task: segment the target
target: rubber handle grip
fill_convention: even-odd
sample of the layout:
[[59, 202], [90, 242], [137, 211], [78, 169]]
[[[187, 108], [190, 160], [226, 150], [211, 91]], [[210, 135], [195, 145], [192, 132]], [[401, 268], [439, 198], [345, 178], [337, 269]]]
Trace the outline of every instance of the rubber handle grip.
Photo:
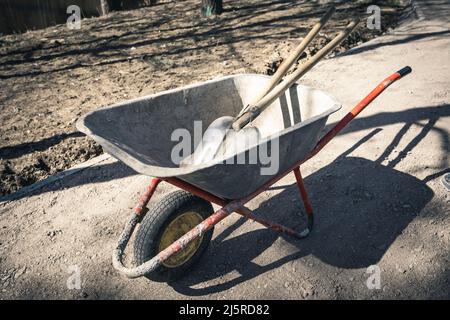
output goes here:
[[412, 72], [412, 68], [408, 66], [405, 67], [397, 72], [399, 74], [400, 74], [401, 77], [403, 77], [407, 75]]

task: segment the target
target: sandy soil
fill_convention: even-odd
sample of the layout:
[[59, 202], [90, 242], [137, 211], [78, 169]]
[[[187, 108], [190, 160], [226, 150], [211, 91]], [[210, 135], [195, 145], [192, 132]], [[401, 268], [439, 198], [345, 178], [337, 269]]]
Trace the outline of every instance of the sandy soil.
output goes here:
[[[165, 2], [157, 6], [131, 11], [114, 13], [105, 17], [83, 20], [81, 30], [70, 31], [64, 25], [17, 35], [0, 37], [0, 197], [102, 153], [101, 147], [77, 132], [73, 124], [79, 116], [98, 107], [223, 75], [248, 72], [272, 74], [289, 51], [324, 12], [324, 6], [310, 1], [254, 0], [225, 2], [225, 11], [219, 18], [203, 19], [199, 17], [199, 0]], [[345, 41], [335, 52], [341, 52], [377, 36], [394, 26], [408, 1], [401, 0], [402, 5], [386, 4], [386, 1], [375, 1], [383, 10], [382, 31], [370, 30], [362, 23], [349, 40]], [[308, 52], [313, 53], [326, 42], [355, 15], [365, 15], [369, 0], [356, 3], [338, 3], [336, 15]]]

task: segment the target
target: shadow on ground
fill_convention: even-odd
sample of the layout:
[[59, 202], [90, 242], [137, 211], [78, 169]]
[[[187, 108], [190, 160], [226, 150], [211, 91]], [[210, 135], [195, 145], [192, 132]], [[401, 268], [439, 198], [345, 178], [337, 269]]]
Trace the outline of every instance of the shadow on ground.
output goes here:
[[425, 33], [420, 33], [419, 29], [417, 34], [410, 34], [406, 37], [400, 36], [400, 39], [384, 42], [379, 42], [354, 48], [342, 54], [344, 56], [348, 56], [357, 54], [368, 51], [374, 50], [381, 47], [392, 46], [403, 44], [411, 42], [418, 41], [426, 39], [430, 41], [436, 38], [441, 37], [446, 37], [450, 36], [450, 30], [446, 30], [442, 31]]
[[[311, 254], [329, 265], [344, 269], [365, 268], [378, 262], [390, 246], [408, 225], [421, 211], [433, 197], [433, 191], [422, 181], [412, 176], [396, 170], [390, 165], [381, 165], [381, 161], [373, 161], [346, 155], [380, 131], [375, 130], [353, 147], [327, 166], [309, 176], [305, 180], [315, 212], [315, 228], [307, 239], [299, 241], [283, 235], [284, 239], [296, 247], [298, 251], [263, 266], [258, 265], [252, 261], [270, 247], [280, 237], [277, 233], [262, 229], [250, 232], [231, 238], [226, 237], [246, 221], [242, 218], [235, 224], [216, 237], [213, 244], [194, 271], [179, 282], [171, 284], [175, 290], [185, 295], [196, 296], [214, 293], [229, 289], [238, 284], [259, 276], [286, 263]], [[300, 206], [293, 206], [291, 199], [299, 192], [294, 184], [285, 187], [283, 191], [260, 205], [254, 213], [291, 226], [298, 225]], [[239, 272], [239, 277], [219, 284], [200, 289], [192, 288], [199, 284], [235, 270]]]
[[84, 135], [83, 133], [76, 131], [78, 132], [64, 133], [55, 135], [51, 137], [42, 139], [38, 141], [19, 144], [17, 145], [4, 147], [0, 148], [0, 158], [4, 159], [8, 159], [17, 158], [32, 152], [45, 150], [53, 146], [66, 139], [71, 138], [83, 137]]

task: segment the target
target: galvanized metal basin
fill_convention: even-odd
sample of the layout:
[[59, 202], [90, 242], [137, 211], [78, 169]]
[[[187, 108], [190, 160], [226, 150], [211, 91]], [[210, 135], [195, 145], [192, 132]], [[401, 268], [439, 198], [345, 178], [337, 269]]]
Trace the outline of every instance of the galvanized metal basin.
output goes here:
[[[340, 109], [341, 105], [323, 91], [300, 85], [295, 85], [269, 107], [251, 124], [259, 130], [262, 139], [260, 143], [249, 147], [233, 157], [218, 159], [198, 165], [180, 167], [173, 159], [174, 148], [181, 142], [172, 136], [176, 129], [184, 129], [198, 140], [192, 139], [191, 148], [192, 152], [201, 137], [200, 133], [194, 134], [194, 121], [201, 121], [203, 133], [212, 121], [221, 116], [235, 116], [259, 91], [270, 77], [260, 75], [246, 74], [229, 76], [124, 102], [96, 110], [83, 116], [77, 123], [77, 128], [98, 142], [107, 152], [139, 173], [155, 177], [177, 177], [198, 187], [225, 199], [239, 199], [253, 192], [276, 175], [284, 171], [306, 156], [316, 144], [330, 114]], [[249, 163], [248, 158], [257, 154], [255, 163]], [[247, 159], [244, 164], [239, 164], [236, 157]], [[270, 155], [270, 150], [277, 150], [279, 156]], [[265, 149], [269, 149], [269, 154], [264, 153]]]

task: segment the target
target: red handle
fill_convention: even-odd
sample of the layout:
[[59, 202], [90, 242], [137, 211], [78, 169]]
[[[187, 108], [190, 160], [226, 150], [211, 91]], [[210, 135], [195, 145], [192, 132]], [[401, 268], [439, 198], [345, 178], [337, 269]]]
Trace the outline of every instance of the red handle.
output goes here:
[[350, 122], [376, 98], [387, 88], [394, 82], [399, 79], [412, 72], [411, 67], [407, 66], [395, 73], [390, 76], [383, 81], [359, 103], [324, 136], [316, 145], [309, 157], [310, 158], [316, 154], [333, 138]]

